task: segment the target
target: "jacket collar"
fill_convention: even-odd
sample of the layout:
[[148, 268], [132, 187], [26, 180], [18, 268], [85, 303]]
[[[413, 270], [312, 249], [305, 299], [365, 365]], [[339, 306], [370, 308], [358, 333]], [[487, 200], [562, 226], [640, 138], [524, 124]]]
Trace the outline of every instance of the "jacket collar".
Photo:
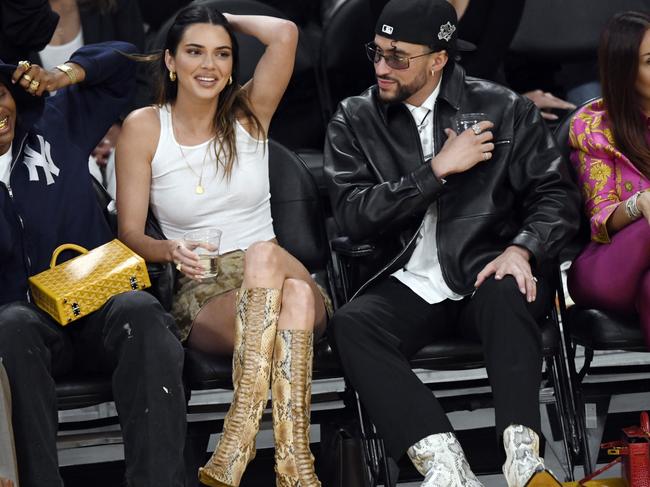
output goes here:
[[[457, 62], [450, 62], [444, 69], [442, 79], [442, 84], [438, 98], [446, 102], [457, 111], [460, 109], [460, 101], [462, 94], [465, 77], [464, 69]], [[387, 123], [388, 117], [393, 110], [399, 110], [405, 108], [403, 103], [390, 103], [382, 101], [377, 94], [378, 89], [376, 84], [372, 88], [372, 94], [379, 109], [385, 123]]]
[[22, 123], [16, 123], [14, 137], [12, 147], [12, 159], [14, 162], [21, 152], [28, 134], [28, 132]]

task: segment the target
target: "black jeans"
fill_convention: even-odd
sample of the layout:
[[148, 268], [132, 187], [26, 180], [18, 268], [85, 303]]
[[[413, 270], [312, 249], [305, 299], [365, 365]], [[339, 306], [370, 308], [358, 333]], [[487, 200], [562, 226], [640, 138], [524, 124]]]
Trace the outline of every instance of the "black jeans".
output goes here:
[[184, 482], [183, 452], [186, 424], [186, 403], [182, 380], [184, 353], [176, 334], [174, 320], [150, 294], [135, 291], [114, 296], [99, 310], [63, 328], [34, 306], [27, 303], [11, 303], [0, 307], [0, 356], [9, 377], [13, 401], [13, 422], [21, 487], [59, 487], [63, 485], [58, 469], [56, 442], [58, 419], [56, 403], [55, 380], [77, 368], [86, 372], [112, 373], [112, 386], [124, 441], [127, 486], [181, 487]]
[[552, 292], [542, 278], [538, 281], [537, 300], [529, 305], [518, 289], [514, 278], [508, 276], [502, 280], [489, 279], [480, 286], [472, 296], [459, 301], [446, 300], [437, 304], [430, 305], [394, 277], [389, 277], [337, 311], [328, 326], [347, 377], [358, 393], [370, 418], [384, 439], [391, 456], [397, 460], [415, 443], [432, 434], [452, 431], [452, 427], [438, 401], [412, 370], [408, 359], [429, 343], [441, 338], [457, 335], [480, 340], [483, 347], [487, 370], [493, 393], [496, 415], [496, 427], [499, 434], [510, 424], [522, 424], [540, 432], [539, 394], [542, 356], [541, 335], [537, 322], [550, 308]]

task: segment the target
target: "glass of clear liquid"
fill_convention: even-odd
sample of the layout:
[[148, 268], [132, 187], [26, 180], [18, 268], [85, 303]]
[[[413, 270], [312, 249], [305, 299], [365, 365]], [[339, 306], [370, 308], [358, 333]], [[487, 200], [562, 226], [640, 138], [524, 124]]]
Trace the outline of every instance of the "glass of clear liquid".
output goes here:
[[203, 278], [210, 278], [218, 276], [218, 263], [219, 249], [222, 231], [216, 228], [203, 228], [186, 232], [183, 237], [183, 245], [188, 249], [196, 253], [199, 258], [199, 264], [205, 269], [202, 275]]

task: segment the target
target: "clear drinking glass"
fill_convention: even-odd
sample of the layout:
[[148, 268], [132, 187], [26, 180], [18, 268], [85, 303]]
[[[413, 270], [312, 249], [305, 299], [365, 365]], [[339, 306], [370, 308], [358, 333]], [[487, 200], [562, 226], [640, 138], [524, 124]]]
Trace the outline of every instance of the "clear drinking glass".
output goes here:
[[473, 125], [482, 121], [489, 120], [487, 113], [477, 112], [475, 113], [463, 113], [456, 116], [452, 118], [457, 135], [468, 129]]
[[205, 228], [186, 232], [183, 237], [183, 243], [186, 248], [196, 253], [199, 258], [199, 263], [205, 270], [202, 277], [207, 278], [216, 277], [218, 273], [218, 262], [219, 248], [222, 232], [219, 228]]

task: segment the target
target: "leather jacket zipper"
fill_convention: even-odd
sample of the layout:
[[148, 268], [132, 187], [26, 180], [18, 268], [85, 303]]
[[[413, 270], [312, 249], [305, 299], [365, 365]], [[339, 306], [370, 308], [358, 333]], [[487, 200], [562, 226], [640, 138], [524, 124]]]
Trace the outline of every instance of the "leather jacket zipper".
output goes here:
[[[404, 255], [415, 241], [420, 233], [424, 223], [424, 215], [418, 228], [411, 237], [407, 243], [398, 254], [394, 257], [376, 273], [372, 276], [363, 284], [359, 288], [350, 299], [351, 300], [358, 296], [362, 292], [373, 282], [385, 272], [400, 258]], [[424, 156], [420, 139], [416, 124], [411, 115], [410, 117], [411, 123], [417, 138], [417, 146], [419, 150], [421, 164], [426, 162], [424, 160]], [[434, 139], [436, 135], [436, 124], [437, 102], [434, 104], [432, 128]]]
[[[10, 181], [11, 177], [11, 174], [16, 164], [19, 157], [22, 152], [28, 135], [24, 135], [19, 148], [16, 159], [12, 163], [10, 170]], [[14, 212], [20, 225], [20, 227], [23, 233], [23, 242], [25, 237], [24, 235], [25, 229], [24, 220], [14, 204], [13, 207]], [[31, 268], [31, 259], [25, 251], [25, 263], [27, 266], [27, 274], [29, 275]], [[14, 196], [13, 191], [10, 184], [6, 184], [6, 185], [10, 199], [14, 202]], [[29, 292], [28, 295], [28, 302], [29, 300]]]
[[351, 300], [355, 298], [363, 291], [373, 282], [378, 278], [392, 266], [411, 246], [415, 241], [424, 223], [424, 217], [421, 223], [417, 230], [412, 236], [402, 250], [381, 269], [366, 281], [354, 294], [350, 299]]

